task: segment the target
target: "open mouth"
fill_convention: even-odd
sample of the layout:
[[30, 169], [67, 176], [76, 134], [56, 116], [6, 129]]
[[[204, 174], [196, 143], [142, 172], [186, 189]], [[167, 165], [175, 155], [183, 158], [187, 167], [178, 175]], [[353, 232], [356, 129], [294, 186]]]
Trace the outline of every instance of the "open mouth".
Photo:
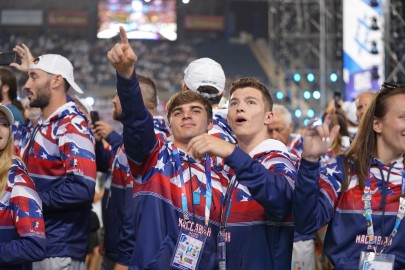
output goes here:
[[237, 117], [235, 120], [236, 123], [243, 123], [247, 121], [245, 118], [241, 117]]

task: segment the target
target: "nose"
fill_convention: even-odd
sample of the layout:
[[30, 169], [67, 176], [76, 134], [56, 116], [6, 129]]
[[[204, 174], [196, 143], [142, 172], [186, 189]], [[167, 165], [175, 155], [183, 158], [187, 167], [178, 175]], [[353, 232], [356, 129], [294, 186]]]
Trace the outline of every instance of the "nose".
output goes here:
[[186, 110], [183, 112], [183, 119], [191, 119], [191, 114], [192, 116], [191, 111], [187, 110]]
[[244, 112], [244, 108], [240, 105], [238, 105], [237, 109], [236, 107], [236, 112]]
[[24, 85], [23, 88], [24, 91], [26, 91], [30, 90], [31, 86], [30, 88], [31, 83], [31, 79], [28, 79]]

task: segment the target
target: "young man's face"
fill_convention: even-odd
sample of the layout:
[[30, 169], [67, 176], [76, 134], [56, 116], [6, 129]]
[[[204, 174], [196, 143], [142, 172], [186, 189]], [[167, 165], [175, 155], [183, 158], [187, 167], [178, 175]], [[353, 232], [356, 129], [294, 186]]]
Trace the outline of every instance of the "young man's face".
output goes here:
[[191, 102], [175, 107], [169, 116], [171, 133], [172, 133], [175, 142], [186, 144], [194, 137], [205, 133], [212, 128], [212, 121], [209, 121], [208, 118], [207, 113], [203, 105], [199, 102]]
[[236, 136], [240, 139], [254, 137], [257, 135], [268, 138], [267, 125], [271, 122], [273, 115], [266, 109], [261, 92], [255, 88], [247, 87], [245, 88], [236, 89], [232, 94], [230, 101], [228, 112], [228, 122]]

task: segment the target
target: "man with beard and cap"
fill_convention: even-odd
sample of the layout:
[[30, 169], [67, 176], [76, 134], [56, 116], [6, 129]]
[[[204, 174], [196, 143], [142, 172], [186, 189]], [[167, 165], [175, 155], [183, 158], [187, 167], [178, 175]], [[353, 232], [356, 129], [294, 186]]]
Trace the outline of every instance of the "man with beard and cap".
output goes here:
[[60, 55], [48, 54], [37, 57], [30, 63], [28, 71], [29, 78], [24, 86], [31, 107], [39, 107], [43, 113], [29, 138], [23, 138], [22, 153], [22, 158], [26, 164], [29, 174], [34, 181], [43, 204], [43, 213], [45, 222], [47, 246], [46, 251], [46, 258], [42, 261], [33, 263], [33, 270], [61, 269], [67, 267], [71, 269], [86, 270], [85, 261], [87, 249], [91, 204], [94, 196], [95, 186], [96, 168], [94, 146], [94, 138], [88, 126], [88, 121], [73, 101], [68, 101], [67, 92], [70, 87], [78, 93], [82, 94], [83, 92], [74, 80], [73, 67], [69, 60]]

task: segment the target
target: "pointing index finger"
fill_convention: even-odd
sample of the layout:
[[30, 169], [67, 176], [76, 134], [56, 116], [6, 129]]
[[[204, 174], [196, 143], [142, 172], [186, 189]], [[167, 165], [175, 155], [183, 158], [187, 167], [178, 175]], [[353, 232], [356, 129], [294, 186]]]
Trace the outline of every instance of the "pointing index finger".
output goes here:
[[122, 45], [123, 44], [127, 44], [129, 43], [128, 40], [126, 33], [123, 27], [121, 26], [119, 27], [120, 33], [120, 37]]

